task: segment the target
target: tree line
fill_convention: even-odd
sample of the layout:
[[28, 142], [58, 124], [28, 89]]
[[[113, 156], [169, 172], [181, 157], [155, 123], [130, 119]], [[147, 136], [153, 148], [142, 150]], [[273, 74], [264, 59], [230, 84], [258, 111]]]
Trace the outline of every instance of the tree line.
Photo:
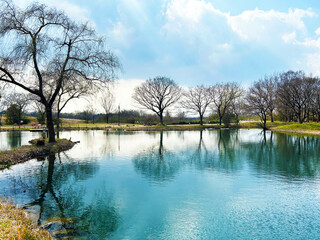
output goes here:
[[192, 113], [198, 114], [201, 126], [205, 115], [210, 110], [218, 115], [219, 119], [219, 124], [228, 123], [230, 115], [234, 116], [237, 123], [239, 115], [255, 115], [259, 116], [263, 128], [266, 129], [266, 124], [268, 117], [273, 123], [275, 115], [282, 121], [295, 121], [301, 123], [311, 121], [320, 121], [320, 82], [319, 78], [307, 74], [302, 71], [289, 71], [281, 73], [277, 73], [263, 78], [255, 82], [247, 90], [236, 83], [219, 83], [209, 86], [202, 85], [187, 89], [183, 89], [175, 83], [172, 79], [165, 77], [157, 77], [147, 80], [135, 89], [133, 99], [141, 106], [155, 113], [159, 118], [160, 123], [164, 124], [163, 119], [163, 115], [166, 109], [174, 105]]

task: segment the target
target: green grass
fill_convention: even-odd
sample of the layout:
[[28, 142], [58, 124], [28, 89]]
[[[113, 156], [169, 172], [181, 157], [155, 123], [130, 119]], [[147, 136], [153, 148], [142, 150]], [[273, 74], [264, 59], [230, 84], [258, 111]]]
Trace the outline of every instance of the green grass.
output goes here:
[[[238, 124], [241, 126], [239, 127], [244, 128], [261, 128], [261, 123], [259, 122], [242, 122]], [[266, 126], [268, 129], [273, 128], [274, 128], [287, 125], [291, 125], [291, 123], [276, 121], [274, 122], [267, 122]]]
[[304, 123], [300, 124], [296, 123], [284, 125], [282, 126], [278, 126], [277, 129], [288, 130], [295, 130], [312, 131], [320, 131], [320, 123], [315, 123], [311, 122], [313, 123]]

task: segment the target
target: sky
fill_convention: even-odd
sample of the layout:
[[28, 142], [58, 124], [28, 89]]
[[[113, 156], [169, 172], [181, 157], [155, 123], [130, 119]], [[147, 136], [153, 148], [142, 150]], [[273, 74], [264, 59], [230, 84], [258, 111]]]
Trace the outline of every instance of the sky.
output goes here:
[[[320, 76], [320, 0], [182, 0], [43, 0], [38, 1], [65, 11], [71, 18], [77, 21], [89, 21], [101, 35], [106, 37], [107, 46], [119, 57], [122, 67], [115, 89], [119, 104], [128, 109], [133, 108], [131, 96], [134, 87], [146, 79], [158, 76], [166, 76], [171, 78], [180, 85], [186, 87], [191, 87], [202, 84], [207, 85], [223, 82], [235, 82], [247, 86], [265, 75], [288, 70], [300, 70]], [[21, 8], [33, 1], [25, 0], [14, 0]]]

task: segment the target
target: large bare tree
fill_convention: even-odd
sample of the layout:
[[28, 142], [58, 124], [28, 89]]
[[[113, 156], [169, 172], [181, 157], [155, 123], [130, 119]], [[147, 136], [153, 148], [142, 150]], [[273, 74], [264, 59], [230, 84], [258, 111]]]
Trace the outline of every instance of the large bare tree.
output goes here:
[[277, 94], [279, 102], [282, 107], [288, 108], [288, 112], [292, 112], [294, 116], [295, 116], [299, 123], [303, 123], [303, 121], [309, 117], [309, 113], [312, 108], [312, 100], [316, 98], [316, 92], [318, 79], [312, 76], [308, 76], [302, 71], [293, 72], [295, 71], [289, 71], [284, 73], [280, 74], [279, 78], [279, 82], [277, 86]]
[[230, 107], [233, 101], [238, 98], [242, 95], [242, 91], [238, 84], [234, 83], [227, 83], [223, 84], [217, 84], [211, 87], [211, 93], [212, 95], [214, 108], [217, 113], [219, 117], [219, 122], [220, 126], [222, 124], [222, 120], [225, 114]]
[[245, 113], [246, 108], [244, 96], [243, 97], [244, 92], [242, 89], [242, 95], [240, 97], [233, 100], [230, 105], [230, 112], [235, 115], [236, 119], [236, 123], [239, 123], [239, 116]]
[[265, 82], [262, 80], [258, 80], [260, 81], [255, 82], [252, 87], [249, 88], [246, 98], [247, 102], [247, 109], [253, 113], [258, 115], [260, 118], [261, 123], [263, 129], [267, 129], [266, 128], [267, 117], [269, 112], [269, 107], [268, 103], [269, 95], [268, 89], [265, 86]]
[[0, 57], [0, 81], [15, 85], [39, 97], [40, 102], [45, 105], [50, 142], [55, 142], [55, 133], [52, 112], [54, 103], [63, 85], [71, 79], [80, 82], [84, 81], [90, 85], [100, 84], [114, 78], [114, 70], [118, 68], [119, 64], [117, 58], [109, 51], [105, 50], [104, 43], [104, 39], [97, 35], [94, 29], [87, 23], [76, 23], [67, 17], [64, 13], [53, 8], [49, 8], [45, 5], [36, 3], [29, 5], [24, 11], [17, 7], [10, 0], [0, 0], [0, 38], [6, 46], [1, 49], [3, 53]]
[[277, 96], [276, 96], [278, 77], [275, 75], [271, 76], [265, 76], [264, 80], [261, 82], [262, 86], [266, 91], [267, 93], [267, 97], [266, 101], [268, 108], [268, 110], [270, 117], [271, 122], [274, 122], [274, 112], [276, 108], [277, 104]]
[[136, 102], [145, 108], [152, 111], [156, 113], [159, 118], [162, 125], [164, 124], [163, 119], [163, 115], [164, 111], [175, 103], [180, 99], [181, 95], [181, 88], [171, 79], [166, 77], [160, 76], [161, 77], [156, 77], [152, 79], [147, 80], [139, 86], [135, 88], [133, 98]]
[[189, 89], [189, 90], [184, 92], [183, 94], [184, 98], [181, 103], [182, 107], [184, 107], [187, 111], [191, 111], [195, 112], [199, 114], [200, 121], [200, 125], [203, 125], [203, 118], [206, 111], [208, 107], [212, 102], [213, 98], [209, 87], [201, 86], [197, 86], [197, 87]]

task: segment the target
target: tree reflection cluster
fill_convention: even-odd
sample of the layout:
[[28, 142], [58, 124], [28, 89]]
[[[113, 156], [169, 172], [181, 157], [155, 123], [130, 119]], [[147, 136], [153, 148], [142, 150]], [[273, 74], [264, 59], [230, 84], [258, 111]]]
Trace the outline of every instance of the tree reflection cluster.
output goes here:
[[[48, 229], [53, 230], [52, 234], [56, 237], [90, 237], [90, 239], [105, 239], [117, 229], [120, 217], [116, 204], [111, 194], [104, 188], [98, 189], [95, 193], [93, 197], [86, 196], [84, 188], [74, 183], [86, 180], [90, 178], [98, 171], [99, 168], [96, 162], [80, 163], [73, 161], [66, 153], [61, 153], [65, 156], [55, 155], [50, 155], [42, 162], [41, 167], [34, 172], [30, 172], [29, 175], [17, 176], [11, 176], [12, 186], [19, 191], [23, 191], [31, 201], [25, 205], [25, 209], [37, 209], [38, 215], [36, 220], [39, 225], [43, 225]], [[51, 226], [59, 224], [59, 228]]]
[[[192, 168], [201, 170], [225, 172], [225, 173], [238, 171], [244, 168], [245, 162], [253, 169], [257, 172], [261, 172], [275, 176], [285, 177], [289, 179], [294, 178], [299, 178], [314, 177], [319, 175], [320, 163], [320, 152], [316, 150], [320, 148], [320, 137], [314, 137], [293, 136], [284, 134], [262, 131], [256, 141], [245, 140], [239, 136], [247, 130], [216, 130], [212, 131], [205, 131], [205, 134], [209, 136], [206, 143], [203, 138], [203, 131], [199, 132], [199, 143], [193, 147], [187, 146], [180, 151], [168, 150], [164, 145], [163, 133], [159, 133], [159, 144], [156, 146], [152, 146], [147, 150], [136, 155], [132, 161], [137, 172], [152, 181], [160, 183], [174, 179], [176, 175], [185, 168]], [[213, 148], [209, 143], [216, 143]]]

